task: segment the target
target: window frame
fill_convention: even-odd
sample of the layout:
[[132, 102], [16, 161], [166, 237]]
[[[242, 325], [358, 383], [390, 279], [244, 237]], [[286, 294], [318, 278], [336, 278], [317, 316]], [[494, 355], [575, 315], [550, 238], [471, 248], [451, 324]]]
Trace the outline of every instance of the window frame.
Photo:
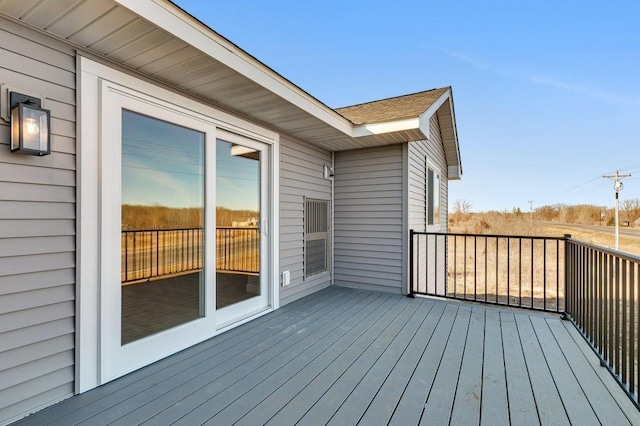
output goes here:
[[[442, 217], [442, 174], [440, 168], [435, 165], [432, 161], [425, 157], [425, 229], [428, 231], [438, 231], [441, 229]], [[430, 174], [432, 174], [434, 178], [430, 180]], [[436, 184], [438, 188], [434, 188]], [[433, 202], [437, 199], [437, 203]]]

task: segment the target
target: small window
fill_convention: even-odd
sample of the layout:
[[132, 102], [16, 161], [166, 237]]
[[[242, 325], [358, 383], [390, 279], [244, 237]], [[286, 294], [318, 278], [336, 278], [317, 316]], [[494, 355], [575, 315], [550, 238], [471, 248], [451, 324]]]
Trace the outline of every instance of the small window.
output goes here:
[[426, 183], [427, 197], [427, 225], [439, 225], [440, 219], [440, 175], [438, 171], [430, 166], [428, 166], [427, 169]]
[[305, 213], [304, 217], [305, 231], [304, 260], [304, 264], [305, 278], [328, 271], [328, 248], [329, 202], [323, 200], [305, 199]]

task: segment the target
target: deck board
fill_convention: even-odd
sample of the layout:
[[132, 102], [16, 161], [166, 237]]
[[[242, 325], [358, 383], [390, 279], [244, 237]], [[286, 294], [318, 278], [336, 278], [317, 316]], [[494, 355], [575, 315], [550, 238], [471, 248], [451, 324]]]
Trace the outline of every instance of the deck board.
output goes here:
[[570, 424], [568, 417], [557, 389], [557, 383], [550, 370], [541, 347], [531, 323], [529, 315], [518, 314], [514, 315], [524, 354], [534, 396], [537, 404], [541, 425], [549, 425]]
[[499, 311], [492, 309], [487, 309], [485, 316], [485, 338], [483, 352], [483, 369], [482, 384], [481, 407], [481, 424], [489, 426], [509, 424], [509, 416], [505, 370], [505, 363], [503, 351], [502, 349], [503, 345]]
[[421, 425], [436, 424], [448, 424], [449, 422], [452, 410], [464, 352], [464, 348], [468, 334], [472, 308], [464, 305], [459, 307], [446, 348], [426, 403], [420, 423]]
[[460, 371], [460, 375], [457, 386], [451, 419], [451, 424], [479, 424], [480, 420], [481, 400], [483, 392], [483, 367], [485, 332], [486, 325], [485, 318], [486, 309], [482, 308], [473, 308]]
[[569, 424], [640, 424], [640, 413], [618, 386], [570, 322], [563, 321], [557, 316], [501, 307], [422, 298], [410, 299], [402, 296], [336, 287], [330, 287], [94, 390], [84, 393], [24, 419], [16, 425], [88, 425], [245, 424], [249, 425], [374, 424]]
[[572, 424], [598, 424], [599, 421], [577, 380], [577, 379], [552, 335], [545, 318], [537, 317], [529, 317], [530, 321], [533, 326], [542, 350], [552, 375], [561, 398], [568, 417]]
[[504, 365], [507, 391], [509, 406], [509, 416], [511, 424], [522, 425], [540, 425], [538, 412], [532, 389], [532, 386], [528, 371], [523, 348], [515, 321], [515, 317], [512, 311], [500, 312], [500, 319], [502, 335]]

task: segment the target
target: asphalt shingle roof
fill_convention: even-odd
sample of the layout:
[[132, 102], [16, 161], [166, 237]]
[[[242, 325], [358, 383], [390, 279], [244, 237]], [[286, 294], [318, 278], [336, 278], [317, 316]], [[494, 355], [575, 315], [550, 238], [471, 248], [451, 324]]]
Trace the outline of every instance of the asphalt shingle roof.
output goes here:
[[391, 98], [335, 109], [335, 111], [356, 125], [385, 122], [418, 117], [424, 112], [443, 94], [451, 87], [445, 87]]

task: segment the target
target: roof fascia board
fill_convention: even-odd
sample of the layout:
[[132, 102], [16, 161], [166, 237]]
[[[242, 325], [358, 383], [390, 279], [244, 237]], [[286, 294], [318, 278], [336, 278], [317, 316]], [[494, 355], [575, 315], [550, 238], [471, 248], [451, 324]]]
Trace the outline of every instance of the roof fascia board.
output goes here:
[[399, 120], [379, 123], [372, 123], [355, 126], [353, 129], [352, 137], [356, 138], [360, 137], [376, 135], [389, 133], [409, 130], [420, 129], [420, 122], [419, 118], [412, 118], [410, 119]]
[[425, 128], [427, 130], [426, 134], [428, 134], [429, 124], [430, 117], [437, 112], [437, 111], [446, 101], [450, 99], [451, 92], [452, 91], [448, 90], [440, 96], [437, 100], [433, 102], [431, 106], [421, 114], [419, 118], [420, 120], [420, 124], [421, 128]]
[[196, 19], [176, 6], [164, 0], [114, 0], [119, 4], [175, 36], [260, 85], [347, 135], [352, 136], [353, 124], [346, 119], [299, 88], [233, 44], [214, 32]]
[[[448, 166], [448, 180], [456, 180], [461, 179], [462, 171], [459, 145], [455, 121], [455, 117], [453, 109], [453, 105], [451, 89], [449, 89], [439, 97], [420, 117], [420, 129], [424, 134], [429, 135], [430, 128], [429, 119], [447, 102], [451, 117], [453, 133], [452, 137], [455, 145], [456, 157], [453, 162], [454, 164]], [[449, 159], [446, 160], [449, 164]]]

